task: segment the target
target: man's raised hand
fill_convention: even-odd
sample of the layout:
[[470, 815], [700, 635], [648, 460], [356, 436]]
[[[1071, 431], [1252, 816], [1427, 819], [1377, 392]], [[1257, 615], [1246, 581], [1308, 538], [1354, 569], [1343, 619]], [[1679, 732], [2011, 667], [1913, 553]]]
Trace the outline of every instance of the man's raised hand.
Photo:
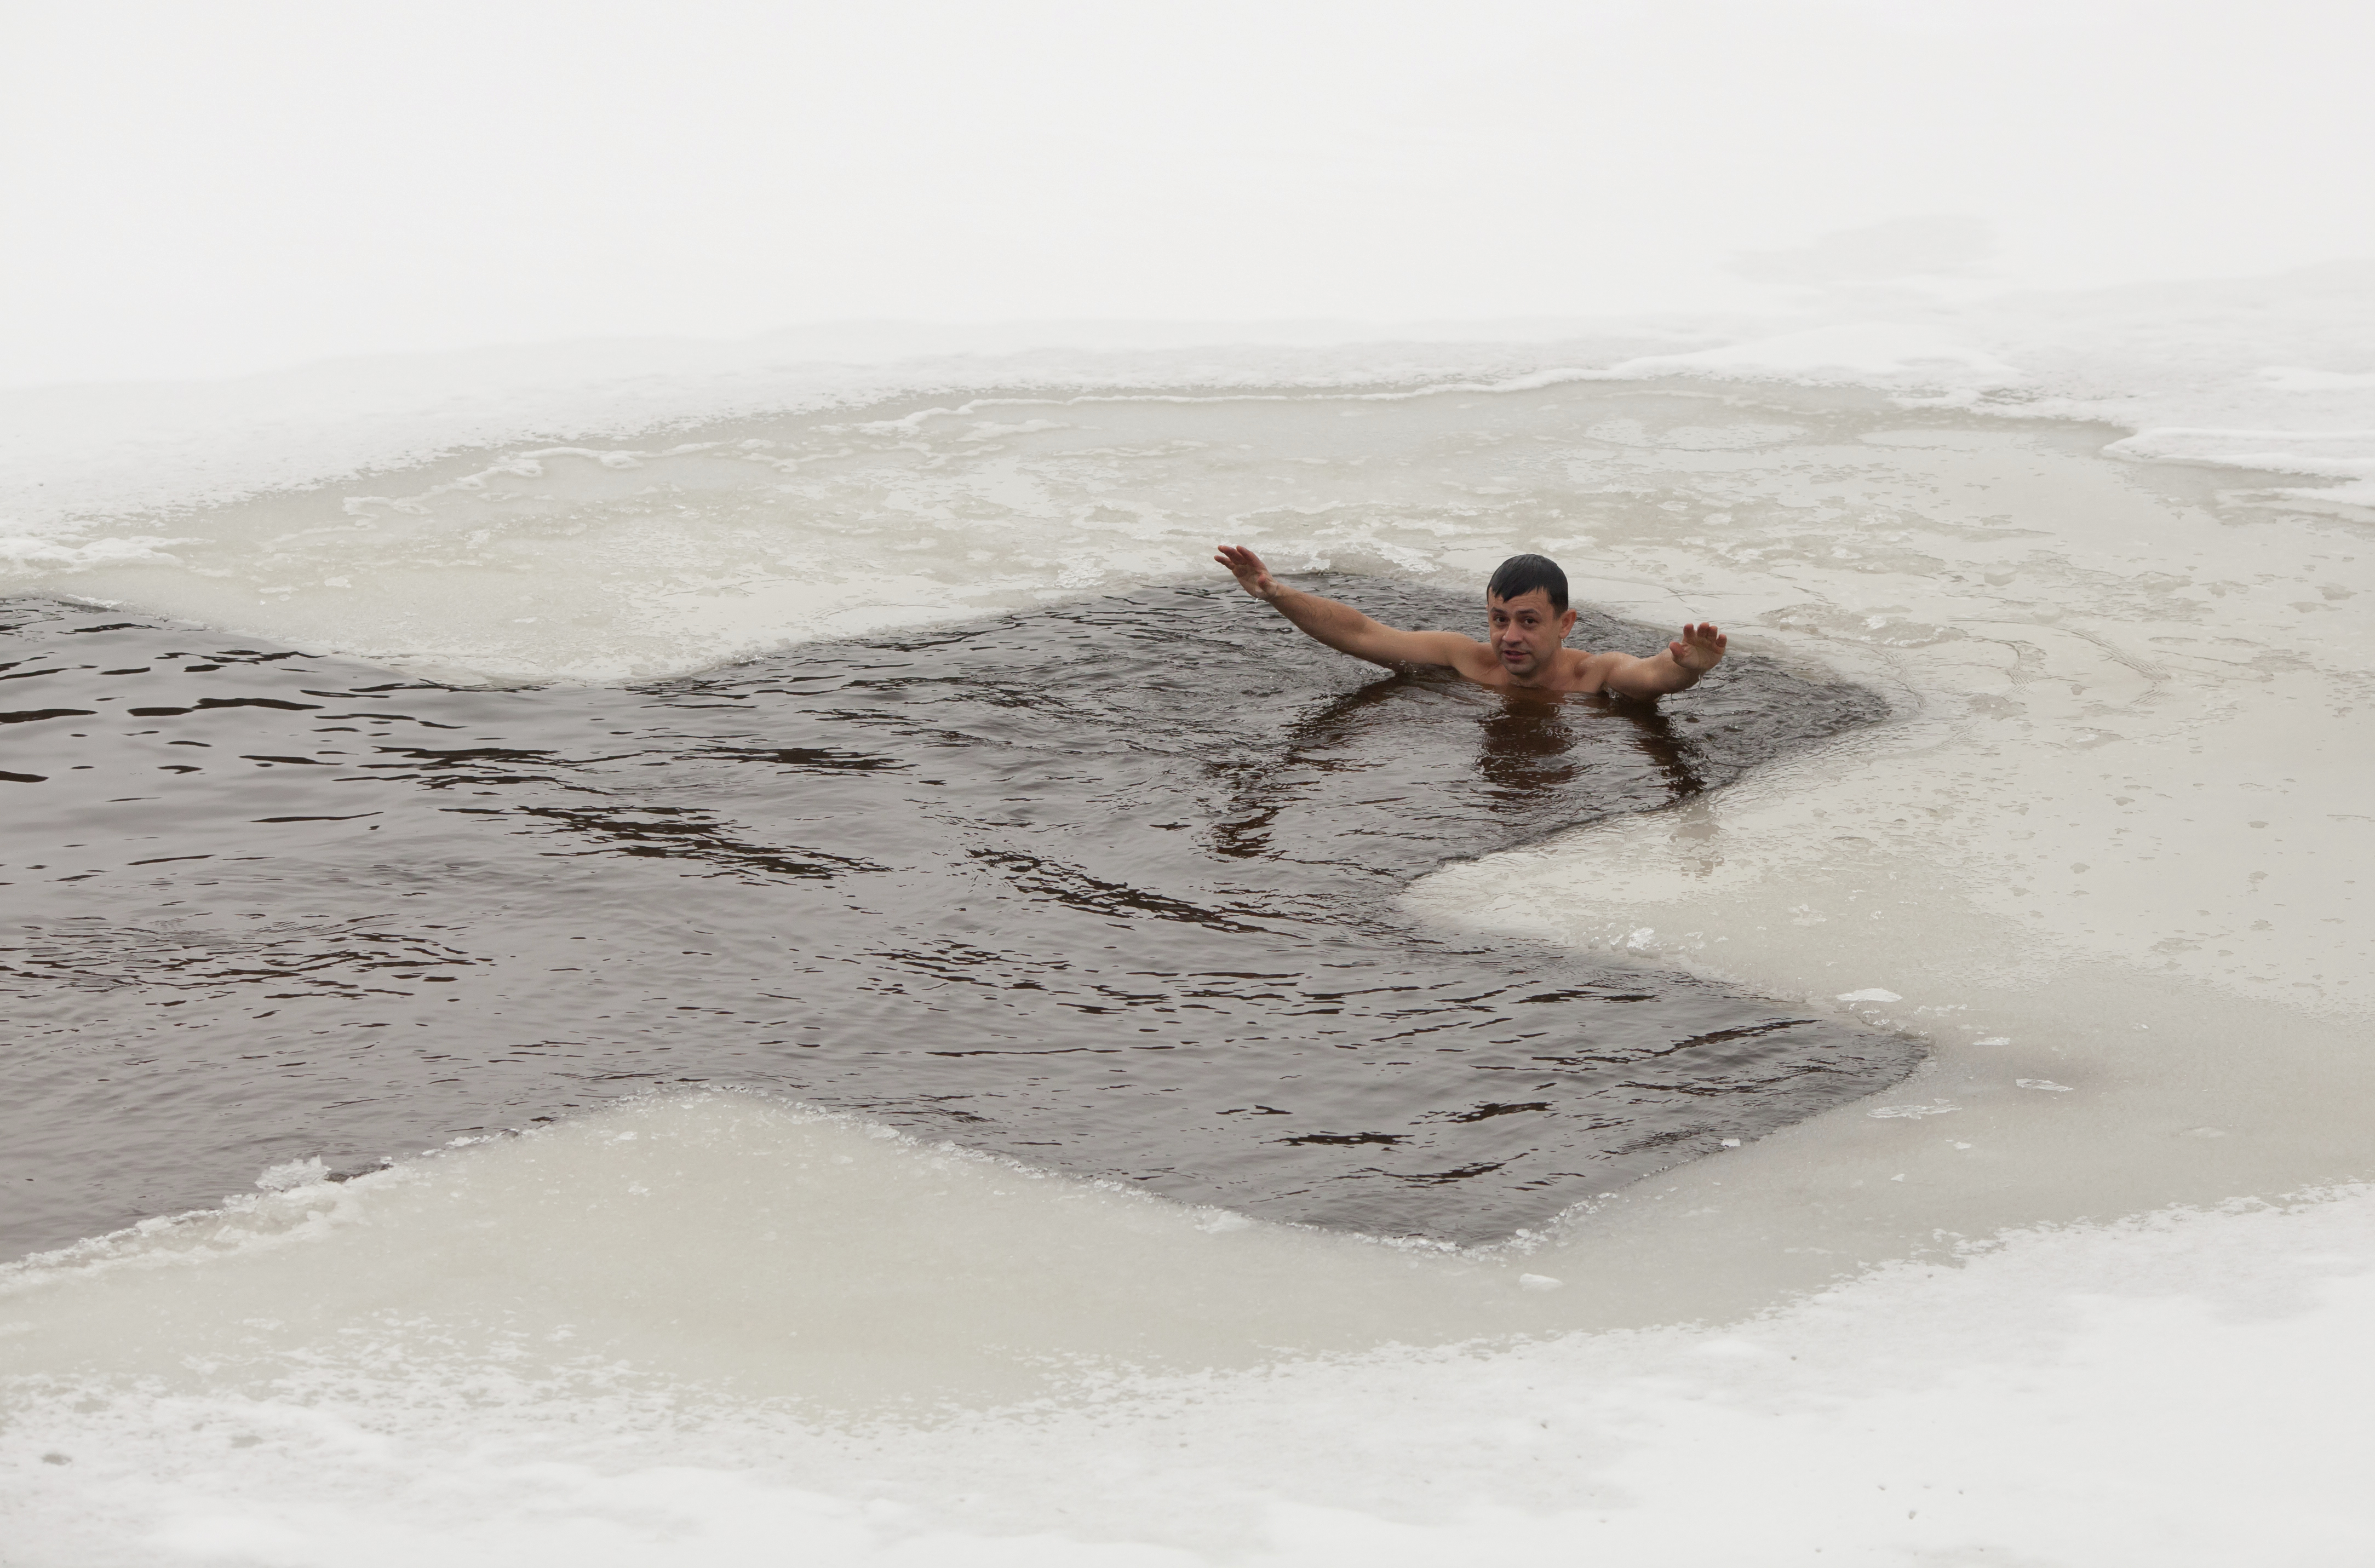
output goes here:
[[1279, 590], [1267, 567], [1253, 550], [1241, 546], [1220, 545], [1214, 560], [1232, 572], [1239, 584], [1250, 595], [1267, 602], [1274, 598]]
[[1682, 639], [1670, 643], [1668, 653], [1677, 666], [1695, 674], [1702, 675], [1715, 666], [1723, 657], [1729, 641], [1713, 622], [1684, 625]]

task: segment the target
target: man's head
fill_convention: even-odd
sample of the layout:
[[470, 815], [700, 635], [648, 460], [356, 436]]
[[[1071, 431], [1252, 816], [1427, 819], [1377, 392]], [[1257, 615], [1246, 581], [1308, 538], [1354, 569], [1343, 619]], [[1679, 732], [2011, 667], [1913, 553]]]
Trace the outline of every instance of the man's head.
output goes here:
[[1509, 558], [1495, 571], [1486, 589], [1491, 643], [1505, 670], [1518, 682], [1530, 683], [1548, 674], [1552, 661], [1574, 625], [1577, 614], [1569, 608], [1566, 576], [1556, 563], [1540, 555], [1525, 554]]

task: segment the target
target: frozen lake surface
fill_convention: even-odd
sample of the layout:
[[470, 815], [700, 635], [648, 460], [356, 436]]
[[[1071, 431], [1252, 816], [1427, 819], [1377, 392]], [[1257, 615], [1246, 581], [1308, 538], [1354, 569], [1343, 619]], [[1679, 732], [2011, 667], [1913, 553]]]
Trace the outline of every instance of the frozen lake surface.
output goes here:
[[[2345, 1561], [2368, 1539], [2296, 1374], [2347, 1340], [2367, 1308], [2367, 936], [2369, 524], [2346, 444], [2077, 419], [1991, 353], [1853, 336], [1582, 374], [1541, 348], [1245, 353], [1199, 383], [1161, 355], [896, 389], [897, 369], [641, 384], [638, 417], [508, 433], [365, 388], [297, 433], [193, 404], [171, 450], [53, 407], [14, 545], [11, 711], [186, 708], [75, 734], [72, 713], [9, 726], [12, 831], [74, 846], [7, 887], [12, 1040], [65, 1109], [6, 1155], [79, 1192], [21, 1220], [43, 1244], [147, 1213], [139, 1226], [13, 1266], [0, 1304], [21, 1512], [61, 1561], [315, 1561], [366, 1535], [469, 1560], [758, 1560], [789, 1530], [845, 1560], [1134, 1561], [1541, 1550], [1602, 1530], [1615, 1553], [1715, 1562], [1777, 1538], [1887, 1562], [1989, 1550], [2218, 1562], [2293, 1500], [2289, 1561]], [[1173, 1075], [1195, 1054], [1118, 1049], [1259, 922], [1278, 942], [1406, 957], [1495, 1038], [1539, 961], [1587, 1038], [1608, 1011], [1647, 1007], [1639, 1049], [1778, 1023], [1834, 1051], [1879, 1042], [1869, 1084], [1728, 1131], [1671, 1082], [1622, 1112], [1693, 1158], [1548, 1220], [1497, 1177], [1397, 1211], [1394, 1146], [1206, 1137], [1244, 1097], [1339, 1136], [1432, 1138], [1458, 1170], [1589, 1127], [1587, 1079], [1506, 1098], [1385, 1075], [1401, 1105], [1262, 1102]], [[1743, 655], [1732, 674], [1647, 716], [1584, 706], [1534, 714], [1424, 680], [1381, 685], [1218, 591], [1204, 559], [1225, 537], [1400, 618], [1456, 623], [1494, 562], [1520, 548], [1560, 558], [1611, 640], [1712, 618]], [[2294, 1434], [2253, 1448], [2173, 1449], [2166, 1369], [2181, 1359]], [[852, 961], [763, 999], [752, 900]], [[1081, 1011], [1033, 963], [1111, 940], [1120, 972], [1173, 978]], [[1046, 999], [890, 1007], [878, 981], [987, 970]], [[1333, 1048], [1257, 986], [1217, 1004], [1283, 1052]], [[1063, 1071], [1026, 1084], [967, 1050], [1064, 1040]], [[1713, 1477], [1762, 1500], [1752, 1519], [1678, 1525]], [[961, 1063], [969, 1124], [924, 1104], [924, 1061]], [[308, 1031], [333, 1018], [414, 1042], [324, 1052]], [[306, 997], [263, 1000], [240, 967], [309, 974]], [[160, 1106], [112, 1145], [88, 1110]], [[70, 790], [79, 758], [143, 789]], [[1144, 751], [1098, 747], [1126, 726], [1176, 731]], [[2105, 1473], [2156, 1503], [2102, 1510]], [[200, 706], [171, 690], [325, 707]], [[2007, 1434], [2084, 1432], [2083, 1455]], [[2352, 401], [2353, 387], [2230, 395]]]

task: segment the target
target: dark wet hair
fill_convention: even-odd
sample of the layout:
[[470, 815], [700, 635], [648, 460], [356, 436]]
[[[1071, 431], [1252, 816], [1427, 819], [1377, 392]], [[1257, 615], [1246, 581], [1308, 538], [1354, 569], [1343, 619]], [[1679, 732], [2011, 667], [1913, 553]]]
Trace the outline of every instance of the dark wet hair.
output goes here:
[[1487, 596], [1510, 601], [1539, 588], [1545, 591], [1554, 611], [1563, 612], [1568, 607], [1568, 587], [1566, 574], [1556, 563], [1539, 554], [1521, 554], [1507, 559], [1495, 572], [1487, 585]]

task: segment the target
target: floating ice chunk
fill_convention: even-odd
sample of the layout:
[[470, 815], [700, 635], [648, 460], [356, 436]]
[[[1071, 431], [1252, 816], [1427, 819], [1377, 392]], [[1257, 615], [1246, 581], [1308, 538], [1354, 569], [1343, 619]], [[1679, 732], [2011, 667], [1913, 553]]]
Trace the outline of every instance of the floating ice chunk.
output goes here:
[[1537, 1274], [1528, 1273], [1518, 1276], [1518, 1284], [1523, 1288], [1535, 1291], [1549, 1291], [1561, 1288], [1563, 1281], [1557, 1278]]
[[2262, 384], [2272, 391], [2336, 391], [2375, 389], [2375, 371], [2334, 371], [2286, 366], [2267, 366], [2256, 372]]
[[2322, 492], [2357, 501], [2375, 492], [2375, 431], [2360, 429], [2328, 430], [2239, 429], [2171, 426], [2152, 428], [2104, 446], [2105, 454], [2147, 460], [2170, 460], [2304, 474], [2355, 482]]
[[180, 558], [166, 552], [163, 547], [207, 542], [201, 538], [149, 536], [101, 538], [78, 545], [57, 538], [10, 535], [0, 536], [0, 562], [12, 566], [63, 571], [124, 565], [180, 564]]
[[1611, 378], [1612, 371], [1568, 368], [1553, 368], [1493, 382], [1488, 384], [1489, 390], [1499, 393], [1510, 393], [1539, 390], [1570, 382]]
[[1735, 1149], [1742, 1146], [1742, 1139], [1735, 1138], [1728, 1138], [1720, 1140], [1720, 1146], [1727, 1149]]
[[1949, 1104], [1928, 1103], [1924, 1104], [1904, 1104], [1875, 1107], [1867, 1112], [1868, 1116], [1875, 1118], [1917, 1118], [1957, 1112], [1961, 1107]]
[[626, 450], [608, 450], [586, 447], [565, 446], [543, 449], [521, 454], [521, 461], [531, 463], [543, 459], [564, 456], [585, 457], [611, 469], [630, 469], [642, 467], [641, 454]]
[[2027, 379], [2017, 368], [1924, 324], [1867, 321], [1810, 328], [1693, 352], [1637, 358], [1611, 367], [1613, 374], [1628, 377], [1679, 373], [1783, 379], [1821, 383], [1908, 376], [1970, 385], [2009, 385]]
[[269, 1192], [282, 1192], [325, 1180], [329, 1171], [322, 1159], [313, 1157], [303, 1160], [287, 1161], [266, 1168], [254, 1181], [255, 1187]]
[[2017, 1086], [2026, 1089], [2062, 1092], [2074, 1091], [2073, 1086], [2061, 1085], [2050, 1080], [2039, 1079], [2016, 1079], [2015, 1082]]
[[1904, 999], [1897, 994], [1877, 986], [1839, 994], [1836, 999], [1849, 1002], [1895, 1003]]
[[2011, 1042], [2010, 1037], [1999, 1036], [1980, 1038], [1973, 1043], [1981, 1046], [1992, 1046], [2008, 1045]]
[[979, 422], [968, 432], [959, 437], [960, 441], [974, 442], [987, 441], [1016, 434], [1028, 434], [1064, 430], [1071, 427], [1058, 421], [1034, 419], [1016, 423]]

